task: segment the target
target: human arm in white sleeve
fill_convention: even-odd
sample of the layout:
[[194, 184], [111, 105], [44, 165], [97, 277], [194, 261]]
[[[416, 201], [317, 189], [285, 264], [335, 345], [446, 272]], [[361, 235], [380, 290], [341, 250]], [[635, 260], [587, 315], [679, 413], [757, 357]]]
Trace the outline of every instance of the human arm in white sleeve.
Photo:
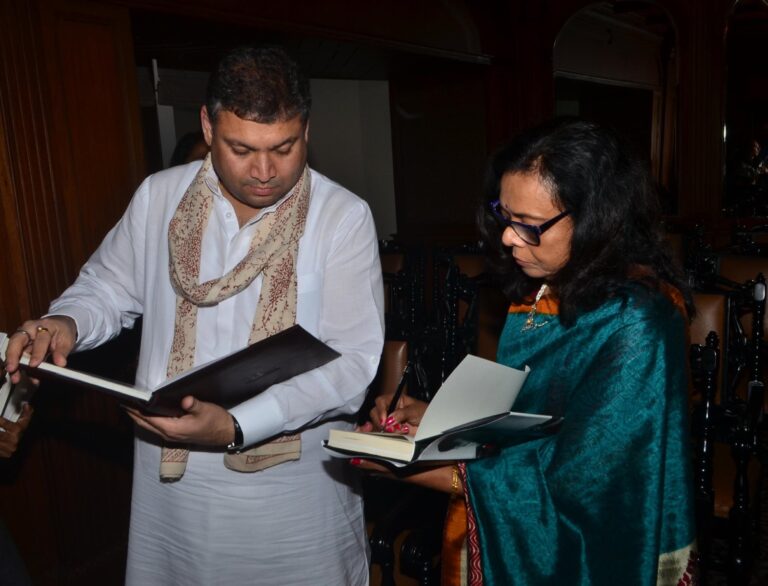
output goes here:
[[123, 216], [106, 236], [98, 248], [82, 268], [76, 281], [58, 298], [51, 303], [48, 315], [64, 315], [73, 319], [77, 327], [77, 350], [93, 348], [118, 334], [122, 327], [130, 327], [143, 310], [143, 291], [147, 217], [149, 212], [149, 178], [140, 186]]
[[294, 431], [319, 420], [356, 412], [361, 405], [368, 385], [375, 376], [383, 344], [384, 333], [382, 277], [375, 228], [370, 212], [364, 203], [358, 201], [336, 226], [323, 269], [321, 313], [317, 337], [341, 353], [341, 357], [323, 366], [277, 385], [229, 410], [242, 427], [245, 445], [251, 445], [280, 433]]

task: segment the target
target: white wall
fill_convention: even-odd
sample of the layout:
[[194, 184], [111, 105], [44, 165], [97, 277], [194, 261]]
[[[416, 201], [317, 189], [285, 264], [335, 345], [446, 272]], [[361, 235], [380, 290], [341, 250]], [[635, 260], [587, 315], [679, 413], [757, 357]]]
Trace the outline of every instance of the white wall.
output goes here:
[[373, 212], [379, 238], [385, 238], [397, 232], [395, 209], [394, 184], [388, 83], [384, 81], [368, 81], [313, 79], [311, 83], [313, 102], [310, 124], [309, 161], [312, 167], [341, 184], [367, 201]]

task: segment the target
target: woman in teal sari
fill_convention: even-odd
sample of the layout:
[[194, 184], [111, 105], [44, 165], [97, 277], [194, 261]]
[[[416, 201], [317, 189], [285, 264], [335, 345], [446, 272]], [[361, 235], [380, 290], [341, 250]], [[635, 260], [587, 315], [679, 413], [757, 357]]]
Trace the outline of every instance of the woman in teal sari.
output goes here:
[[[494, 157], [479, 222], [495, 268], [512, 303], [498, 348], [498, 361], [516, 368], [530, 366], [531, 372], [516, 401], [514, 410], [562, 416], [564, 421], [557, 434], [502, 450], [496, 457], [421, 471], [404, 479], [456, 494], [447, 518], [443, 564], [444, 584], [526, 585], [689, 584], [696, 581], [692, 477], [688, 453], [686, 335], [687, 320], [692, 311], [688, 293], [664, 250], [655, 190], [644, 166], [611, 131], [578, 119], [552, 122], [522, 134]], [[382, 396], [372, 412], [372, 427], [410, 433], [418, 424], [425, 405], [405, 397], [389, 419], [385, 414], [388, 399]], [[376, 468], [375, 463], [355, 461], [362, 468]]]

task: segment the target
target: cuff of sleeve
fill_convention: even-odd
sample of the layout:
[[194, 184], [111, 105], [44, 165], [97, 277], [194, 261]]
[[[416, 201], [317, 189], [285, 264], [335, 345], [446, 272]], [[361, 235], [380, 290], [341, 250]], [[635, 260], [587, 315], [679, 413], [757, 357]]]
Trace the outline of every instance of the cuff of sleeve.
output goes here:
[[87, 312], [75, 306], [71, 306], [59, 309], [51, 307], [49, 313], [45, 314], [43, 318], [60, 316], [69, 317], [75, 321], [76, 329], [76, 345], [80, 344], [83, 340], [83, 332], [92, 331], [90, 315]]
[[229, 412], [236, 418], [242, 429], [244, 442], [244, 446], [247, 447], [276, 435], [284, 431], [284, 419], [279, 404], [273, 396], [266, 394], [261, 394], [230, 409]]

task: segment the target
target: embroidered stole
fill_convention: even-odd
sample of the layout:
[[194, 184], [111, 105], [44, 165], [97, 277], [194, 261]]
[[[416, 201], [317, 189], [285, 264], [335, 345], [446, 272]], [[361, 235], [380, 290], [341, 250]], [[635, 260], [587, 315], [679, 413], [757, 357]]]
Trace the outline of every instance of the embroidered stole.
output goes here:
[[[199, 284], [199, 277], [203, 236], [214, 204], [214, 195], [206, 180], [212, 166], [210, 153], [179, 203], [169, 226], [170, 279], [177, 296], [174, 333], [166, 376], [171, 377], [194, 367], [198, 307], [212, 306], [239, 293], [249, 286], [258, 275], [263, 275], [262, 286], [249, 338], [251, 344], [281, 331], [295, 324], [297, 297], [296, 266], [299, 240], [303, 233], [310, 200], [310, 174], [307, 166], [292, 190], [273, 211], [266, 214], [259, 220], [247, 254], [231, 271], [219, 278]], [[228, 468], [244, 472], [255, 472], [286, 461], [299, 459], [301, 444], [299, 434], [282, 436], [238, 454], [226, 454], [223, 460]], [[184, 474], [189, 452], [187, 447], [179, 445], [167, 446], [163, 445], [159, 477], [165, 481], [179, 480]]]

